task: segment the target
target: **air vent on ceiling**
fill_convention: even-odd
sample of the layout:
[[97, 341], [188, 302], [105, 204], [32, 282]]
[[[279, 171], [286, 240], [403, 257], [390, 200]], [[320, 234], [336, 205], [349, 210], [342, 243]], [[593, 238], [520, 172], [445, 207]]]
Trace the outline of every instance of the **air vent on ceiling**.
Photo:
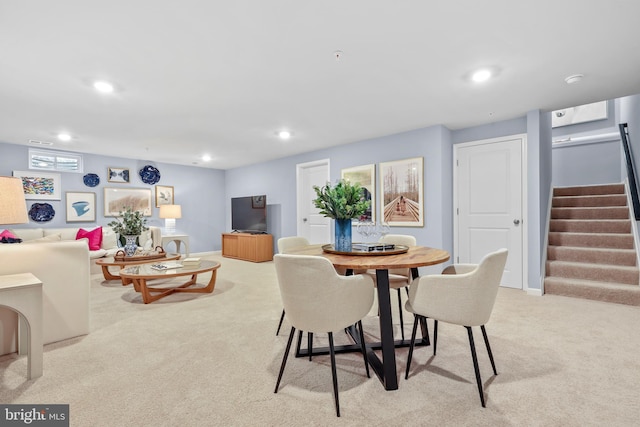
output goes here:
[[33, 140], [29, 140], [30, 145], [31, 144], [37, 145], [41, 145], [50, 146], [54, 144], [52, 142], [44, 141]]

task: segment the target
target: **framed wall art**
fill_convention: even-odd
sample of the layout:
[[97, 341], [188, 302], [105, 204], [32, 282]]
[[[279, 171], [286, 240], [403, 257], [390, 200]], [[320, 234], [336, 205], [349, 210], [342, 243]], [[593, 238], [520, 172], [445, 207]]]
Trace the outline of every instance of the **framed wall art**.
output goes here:
[[364, 190], [365, 198], [371, 202], [369, 210], [358, 220], [351, 221], [355, 224], [362, 222], [376, 222], [376, 195], [375, 172], [375, 164], [371, 164], [369, 165], [365, 165], [342, 169], [341, 172], [341, 178], [351, 182], [352, 183], [358, 183]]
[[61, 200], [61, 178], [60, 174], [40, 172], [38, 171], [13, 171], [13, 177], [20, 177], [22, 180], [24, 193], [27, 200]]
[[130, 207], [133, 211], [141, 211], [144, 216], [151, 216], [151, 189], [143, 188], [120, 188], [104, 187], [104, 216], [119, 216], [120, 212]]
[[130, 173], [128, 168], [108, 167], [107, 178], [108, 182], [117, 183], [130, 183]]
[[96, 222], [96, 193], [92, 192], [65, 192], [66, 200], [66, 222]]
[[424, 226], [423, 175], [423, 157], [418, 157], [403, 160], [381, 163], [379, 167], [381, 192], [382, 198], [381, 209], [384, 222], [391, 226]]
[[169, 186], [155, 185], [155, 201], [156, 207], [160, 207], [162, 205], [170, 205], [174, 204], [174, 186]]

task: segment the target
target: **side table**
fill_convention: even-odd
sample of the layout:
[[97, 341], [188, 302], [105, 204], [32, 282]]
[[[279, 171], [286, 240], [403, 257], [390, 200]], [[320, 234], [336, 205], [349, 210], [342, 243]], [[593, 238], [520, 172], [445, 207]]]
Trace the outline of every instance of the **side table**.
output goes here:
[[174, 242], [176, 247], [176, 253], [180, 254], [181, 243], [184, 243], [185, 249], [185, 257], [189, 257], [189, 236], [183, 234], [179, 235], [178, 233], [173, 235], [163, 235], [161, 241], [163, 249], [167, 250], [165, 244], [170, 242]]
[[27, 353], [28, 360], [27, 367], [27, 376], [29, 380], [43, 375], [43, 309], [42, 282], [31, 273], [24, 273], [0, 276], [0, 293], [2, 305], [18, 313], [18, 354]]

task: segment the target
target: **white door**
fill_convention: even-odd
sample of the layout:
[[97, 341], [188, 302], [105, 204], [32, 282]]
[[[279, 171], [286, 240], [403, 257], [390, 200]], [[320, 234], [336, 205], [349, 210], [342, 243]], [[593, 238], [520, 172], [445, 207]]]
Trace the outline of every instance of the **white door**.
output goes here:
[[314, 206], [312, 201], [316, 198], [316, 194], [312, 186], [322, 186], [329, 182], [329, 159], [319, 161], [301, 164], [297, 165], [297, 235], [308, 239], [311, 244], [331, 243], [331, 238], [330, 219], [318, 213], [319, 209]]
[[454, 211], [457, 215], [455, 231], [454, 254], [457, 263], [478, 263], [485, 254], [503, 247], [509, 251], [501, 286], [522, 289], [524, 280], [525, 233], [523, 224], [524, 220], [525, 183], [523, 172], [523, 156], [525, 141], [525, 136], [518, 136], [458, 145], [454, 149], [455, 174], [455, 189], [456, 193]]

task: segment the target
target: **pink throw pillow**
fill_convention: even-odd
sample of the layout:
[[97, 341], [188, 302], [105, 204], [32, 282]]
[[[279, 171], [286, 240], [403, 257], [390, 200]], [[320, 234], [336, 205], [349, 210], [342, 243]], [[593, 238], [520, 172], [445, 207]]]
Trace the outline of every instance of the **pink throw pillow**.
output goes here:
[[17, 238], [14, 234], [9, 231], [10, 230], [4, 229], [0, 235], [0, 239], [4, 238], [8, 238], [15, 239]]
[[101, 248], [102, 238], [102, 227], [98, 227], [92, 231], [88, 231], [81, 228], [77, 231], [76, 240], [83, 238], [88, 238], [88, 245], [90, 250], [98, 250]]

